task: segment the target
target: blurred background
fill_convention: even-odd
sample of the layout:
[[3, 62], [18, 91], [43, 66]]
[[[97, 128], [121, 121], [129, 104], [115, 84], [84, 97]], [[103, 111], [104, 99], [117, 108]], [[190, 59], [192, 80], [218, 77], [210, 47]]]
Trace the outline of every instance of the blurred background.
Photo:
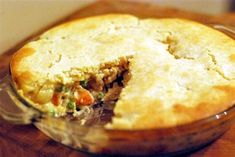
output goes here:
[[[159, 5], [164, 6], [168, 6], [176, 8], [185, 10], [190, 11], [201, 13], [210, 14], [216, 15], [233, 11], [235, 8], [234, 9], [235, 4], [235, 0], [147, 0], [147, 1], [153, 2]], [[142, 0], [138, 0], [140, 1]]]
[[[4, 52], [16, 44], [30, 35], [46, 26], [67, 16], [78, 9], [90, 4], [97, 0], [0, 0], [0, 53]], [[166, 7], [171, 7], [194, 12], [216, 15], [223, 14], [234, 11], [235, 7], [235, 0], [128, 0], [130, 1], [147, 2], [156, 4], [162, 6]]]

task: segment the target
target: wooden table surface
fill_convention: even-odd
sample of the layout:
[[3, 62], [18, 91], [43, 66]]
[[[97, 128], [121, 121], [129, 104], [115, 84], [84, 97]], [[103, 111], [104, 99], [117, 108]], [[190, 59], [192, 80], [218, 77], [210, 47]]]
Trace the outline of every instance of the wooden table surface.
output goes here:
[[[88, 157], [88, 155], [74, 150], [55, 142], [42, 133], [38, 130], [32, 125], [23, 126], [19, 126], [9, 124], [0, 119], [0, 157], [9, 157], [11, 156], [24, 157], [28, 156], [33, 157], [66, 157]], [[78, 11], [69, 17], [60, 21], [56, 23], [57, 24], [62, 22], [78, 18], [101, 14], [108, 13], [130, 13], [136, 15], [140, 17], [156, 17], [160, 18], [167, 17], [177, 17], [190, 19], [204, 23], [218, 23], [228, 25], [235, 26], [235, 14], [229, 14], [218, 16], [212, 16], [188, 12], [175, 9], [159, 7], [159, 6], [148, 3], [144, 3], [144, 1], [135, 2], [131, 1], [109, 0], [103, 0], [95, 3], [83, 9]], [[208, 146], [196, 152], [194, 152], [186, 156], [195, 157], [235, 157], [235, 123], [229, 131], [228, 131], [219, 139], [215, 142]], [[26, 39], [4, 54], [0, 58], [0, 77], [6, 73], [8, 64], [12, 53], [24, 43], [29, 39]], [[32, 36], [39, 34], [44, 30], [51, 27], [51, 26], [56, 25], [55, 24], [46, 27], [40, 32], [38, 32]]]

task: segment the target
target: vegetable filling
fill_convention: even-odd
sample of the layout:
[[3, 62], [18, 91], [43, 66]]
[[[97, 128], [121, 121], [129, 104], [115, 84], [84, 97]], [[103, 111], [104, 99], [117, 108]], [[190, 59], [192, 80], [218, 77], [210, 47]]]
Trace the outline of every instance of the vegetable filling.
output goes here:
[[126, 60], [118, 63], [120, 64], [111, 67], [107, 65], [100, 69], [95, 73], [85, 73], [83, 77], [87, 79], [82, 79], [71, 84], [58, 84], [55, 89], [51, 101], [56, 106], [61, 106], [66, 107], [66, 113], [75, 113], [80, 110], [86, 106], [93, 106], [97, 104], [111, 106], [116, 103], [118, 99], [122, 89], [127, 83], [131, 76], [128, 70], [129, 68], [129, 63], [128, 59], [124, 59]]

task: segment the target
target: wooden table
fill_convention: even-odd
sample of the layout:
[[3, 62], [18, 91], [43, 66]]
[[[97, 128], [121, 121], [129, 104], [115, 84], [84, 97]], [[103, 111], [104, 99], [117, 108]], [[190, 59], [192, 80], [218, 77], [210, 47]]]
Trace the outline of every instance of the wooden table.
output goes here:
[[[74, 150], [55, 142], [39, 131], [32, 125], [22, 126], [18, 126], [9, 124], [0, 119], [0, 157], [6, 157], [11, 156], [24, 157], [28, 156], [33, 157], [65, 157], [63, 156], [70, 157], [88, 157], [88, 155]], [[108, 0], [102, 0], [104, 1], [99, 1], [83, 9], [78, 11], [72, 15], [65, 19], [56, 23], [57, 24], [59, 23], [77, 18], [85, 17], [99, 14], [110, 13], [129, 13], [134, 14], [140, 17], [156, 17], [160, 18], [167, 17], [177, 17], [190, 19], [204, 23], [218, 23], [235, 26], [235, 14], [230, 14], [218, 16], [212, 16], [188, 12], [175, 9], [167, 8], [160, 7], [149, 3], [143, 3], [143, 1], [136, 2], [130, 1], [122, 1], [118, 0], [114, 1]], [[196, 152], [194, 152], [186, 156], [195, 157], [235, 157], [235, 123], [231, 129], [227, 132], [219, 139], [215, 142], [208, 146]], [[20, 43], [0, 57], [0, 77], [6, 73], [8, 64], [12, 53], [28, 40], [28, 39]], [[53, 25], [46, 27], [41, 31], [31, 36], [39, 34], [44, 30], [56, 24], [53, 24]]]

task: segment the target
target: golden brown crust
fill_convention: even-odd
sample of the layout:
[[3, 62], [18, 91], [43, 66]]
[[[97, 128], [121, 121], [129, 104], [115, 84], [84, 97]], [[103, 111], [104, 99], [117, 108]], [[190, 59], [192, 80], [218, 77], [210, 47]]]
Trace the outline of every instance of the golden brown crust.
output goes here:
[[18, 66], [22, 60], [22, 59], [31, 55], [34, 53], [34, 49], [30, 48], [25, 47], [27, 48], [22, 47], [24, 48], [22, 48], [15, 53], [14, 54], [11, 60], [10, 65], [11, 71], [14, 77], [15, 76], [16, 76], [18, 72], [17, 73], [18, 69]]
[[25, 58], [30, 56], [34, 54], [34, 49], [29, 47], [23, 47], [14, 54], [12, 58], [10, 63], [11, 73], [13, 80], [19, 87], [20, 88], [22, 88], [21, 85], [26, 83], [26, 81], [30, 79], [32, 76], [30, 72], [26, 70], [25, 71], [21, 71], [24, 69], [20, 69], [19, 66], [23, 60]]

